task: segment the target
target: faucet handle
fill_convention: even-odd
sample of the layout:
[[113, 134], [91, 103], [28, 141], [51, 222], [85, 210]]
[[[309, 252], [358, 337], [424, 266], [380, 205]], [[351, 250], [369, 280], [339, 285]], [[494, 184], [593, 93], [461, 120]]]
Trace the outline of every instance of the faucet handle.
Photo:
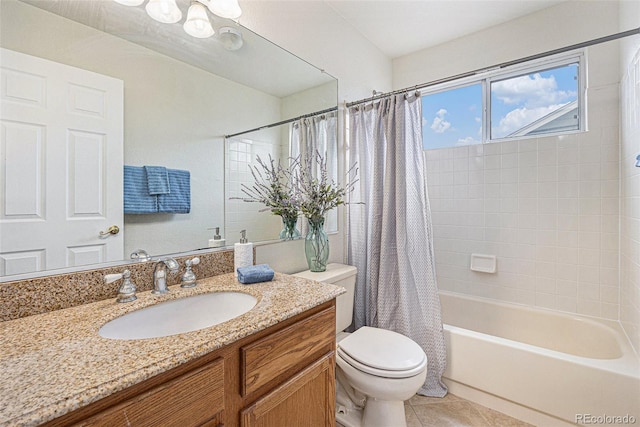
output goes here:
[[197, 256], [192, 259], [185, 261], [185, 271], [182, 277], [181, 284], [181, 288], [190, 288], [196, 286], [196, 282], [197, 278], [191, 267], [200, 263], [200, 260]]
[[114, 274], [108, 274], [103, 277], [104, 283], [107, 284], [111, 283], [122, 278], [123, 277], [123, 273], [116, 273]]
[[131, 274], [129, 270], [124, 270], [122, 273], [110, 274], [104, 276], [104, 281], [106, 284], [111, 283], [117, 280], [122, 279], [124, 280], [118, 290], [118, 293], [116, 301], [121, 303], [133, 301], [137, 299], [136, 292], [136, 287], [134, 283], [130, 279]]
[[199, 257], [195, 257], [193, 258], [185, 261], [185, 264], [187, 267], [199, 264], [200, 263], [200, 259]]

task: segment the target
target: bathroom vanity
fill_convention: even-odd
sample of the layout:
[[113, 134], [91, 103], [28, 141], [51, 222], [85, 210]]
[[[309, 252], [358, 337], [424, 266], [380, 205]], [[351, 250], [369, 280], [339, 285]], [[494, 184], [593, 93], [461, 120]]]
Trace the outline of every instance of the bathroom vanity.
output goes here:
[[[271, 282], [249, 285], [239, 284], [232, 273], [200, 280], [196, 288], [186, 290], [174, 285], [169, 294], [158, 296], [143, 291], [133, 303], [118, 304], [112, 299], [0, 323], [1, 346], [0, 367], [4, 377], [0, 387], [0, 425], [122, 425], [145, 426], [171, 425], [190, 426], [281, 426], [286, 425], [335, 426], [335, 298], [343, 292], [343, 288], [280, 274]], [[99, 337], [98, 330], [102, 325], [119, 316], [165, 300], [219, 291], [245, 292], [257, 298], [257, 305], [245, 314], [209, 328], [172, 336], [140, 340], [115, 340]]]

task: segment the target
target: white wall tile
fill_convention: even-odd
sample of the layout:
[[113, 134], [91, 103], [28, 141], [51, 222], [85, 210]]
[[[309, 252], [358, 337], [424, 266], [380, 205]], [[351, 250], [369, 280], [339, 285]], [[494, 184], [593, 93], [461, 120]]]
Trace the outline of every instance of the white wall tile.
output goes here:
[[[640, 169], [627, 166], [640, 150], [640, 129], [618, 131], [618, 104], [617, 85], [608, 82], [600, 86], [589, 84], [589, 132], [560, 136], [531, 138], [427, 152], [428, 185], [432, 204], [438, 277], [441, 288], [507, 301], [611, 319], [626, 319], [626, 330], [640, 330], [640, 238]], [[468, 266], [471, 252], [494, 254], [498, 257], [498, 273], [491, 275], [470, 272]], [[640, 112], [635, 121], [640, 127]]]
[[580, 163], [580, 157], [576, 153], [575, 148], [558, 148], [557, 155], [557, 159], [558, 165], [574, 165]]
[[577, 298], [569, 297], [558, 296], [557, 302], [558, 300], [557, 310], [567, 312], [577, 312]]
[[518, 176], [519, 182], [537, 182], [538, 175], [538, 171], [537, 167], [518, 167]]
[[518, 151], [521, 152], [533, 152], [537, 151], [538, 147], [538, 141], [535, 139], [528, 139], [524, 140], [518, 141]]

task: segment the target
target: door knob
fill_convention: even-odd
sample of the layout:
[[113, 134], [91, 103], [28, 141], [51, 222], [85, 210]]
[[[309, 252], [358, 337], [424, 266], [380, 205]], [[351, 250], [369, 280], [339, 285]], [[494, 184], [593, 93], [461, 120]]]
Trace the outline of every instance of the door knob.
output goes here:
[[118, 234], [120, 230], [118, 226], [114, 225], [112, 225], [105, 231], [101, 231], [99, 234], [100, 237], [104, 237], [110, 235], [116, 235]]

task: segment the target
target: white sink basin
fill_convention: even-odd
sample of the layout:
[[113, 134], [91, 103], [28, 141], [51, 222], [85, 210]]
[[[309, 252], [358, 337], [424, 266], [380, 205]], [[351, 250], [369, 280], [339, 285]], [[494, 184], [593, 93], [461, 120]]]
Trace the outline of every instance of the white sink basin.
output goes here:
[[105, 338], [125, 340], [164, 337], [194, 331], [212, 326], [234, 318], [243, 314], [252, 309], [257, 304], [257, 299], [253, 295], [237, 292], [214, 292], [168, 301], [132, 312], [115, 319], [102, 326], [99, 331], [99, 335]]

